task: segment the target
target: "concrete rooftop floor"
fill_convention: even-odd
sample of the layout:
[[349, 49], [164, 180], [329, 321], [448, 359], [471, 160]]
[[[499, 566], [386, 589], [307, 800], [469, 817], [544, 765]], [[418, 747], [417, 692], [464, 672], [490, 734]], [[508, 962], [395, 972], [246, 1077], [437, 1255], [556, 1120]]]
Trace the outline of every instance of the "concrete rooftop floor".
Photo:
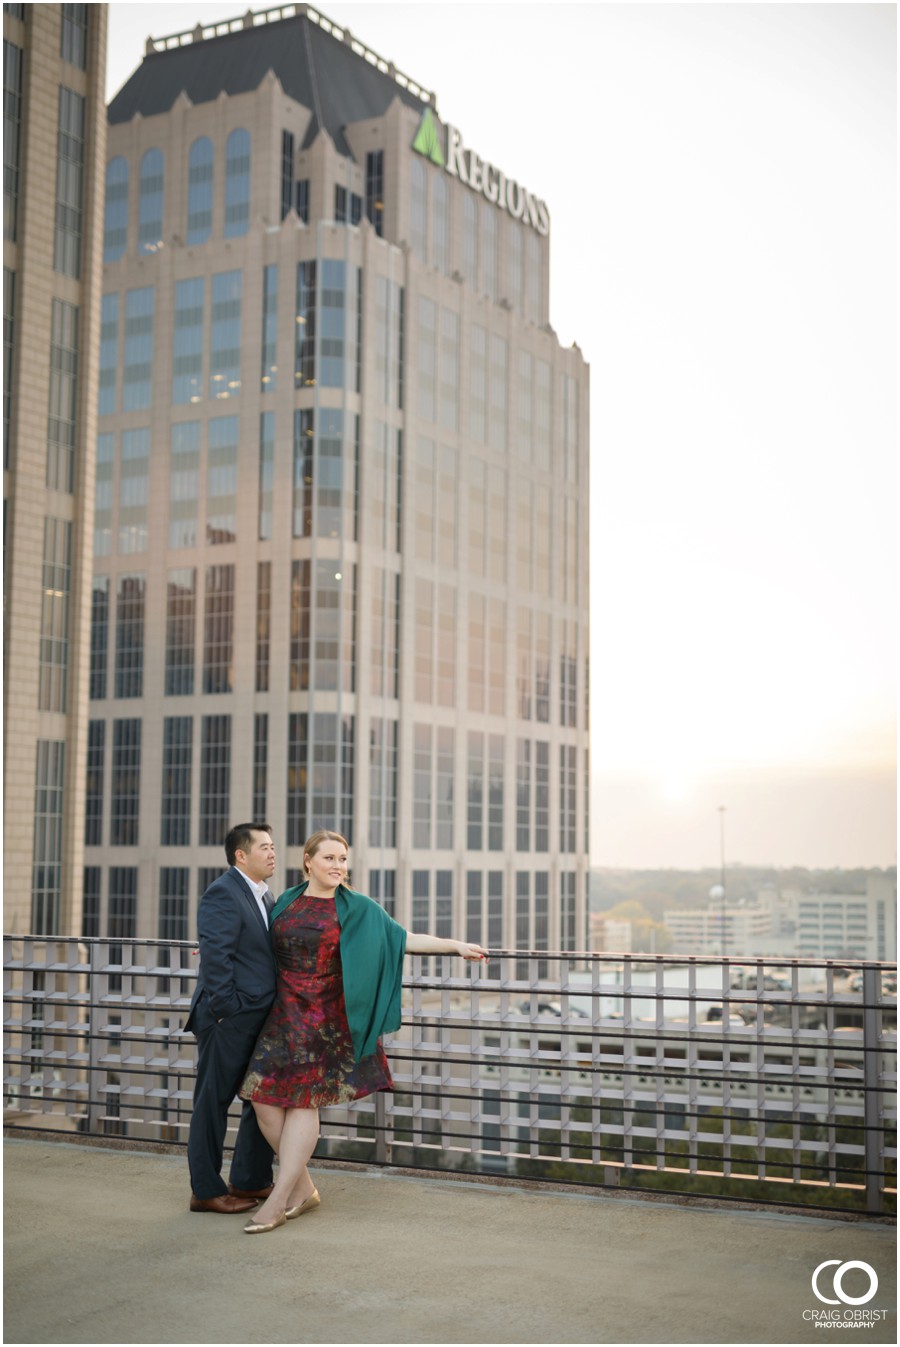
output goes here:
[[[190, 1214], [186, 1160], [180, 1155], [132, 1152], [39, 1139], [10, 1138], [5, 1141], [5, 1343], [661, 1343], [805, 1343], [830, 1338], [896, 1342], [895, 1230], [891, 1225], [736, 1208], [682, 1205], [608, 1195], [478, 1184], [373, 1169], [321, 1168], [314, 1173], [323, 1200], [320, 1209], [263, 1237], [243, 1235], [241, 1217]], [[825, 1310], [810, 1289], [811, 1272], [825, 1259], [864, 1260], [876, 1270], [880, 1285], [865, 1310], [889, 1311], [886, 1318], [863, 1330], [824, 1332], [802, 1316], [805, 1310]], [[843, 1286], [848, 1294], [863, 1295], [869, 1285], [864, 1273], [849, 1272]]]

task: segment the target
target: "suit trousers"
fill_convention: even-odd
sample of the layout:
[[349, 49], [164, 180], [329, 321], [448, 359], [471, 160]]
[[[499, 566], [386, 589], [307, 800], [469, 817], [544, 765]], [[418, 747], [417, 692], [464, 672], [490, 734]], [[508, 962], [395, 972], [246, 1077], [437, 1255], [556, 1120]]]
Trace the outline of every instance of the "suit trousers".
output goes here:
[[[198, 1048], [197, 1074], [188, 1143], [188, 1160], [193, 1194], [201, 1200], [223, 1195], [228, 1191], [221, 1173], [229, 1107], [241, 1085], [258, 1036], [266, 1020], [267, 1012], [240, 1014], [217, 1023], [206, 1005], [201, 1003], [193, 1016]], [[237, 1188], [253, 1191], [271, 1185], [273, 1152], [260, 1131], [252, 1104], [245, 1100], [231, 1163], [230, 1182]]]

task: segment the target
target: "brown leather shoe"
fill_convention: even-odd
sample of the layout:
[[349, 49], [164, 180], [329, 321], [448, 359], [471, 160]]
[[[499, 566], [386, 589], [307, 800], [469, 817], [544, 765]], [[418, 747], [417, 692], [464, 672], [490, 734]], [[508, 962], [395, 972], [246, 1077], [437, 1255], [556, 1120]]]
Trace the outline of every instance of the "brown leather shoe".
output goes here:
[[200, 1199], [192, 1194], [190, 1202], [190, 1211], [195, 1212], [208, 1212], [224, 1214], [246, 1213], [258, 1204], [255, 1200], [229, 1194], [217, 1196], [209, 1199]]
[[256, 1200], [263, 1200], [269, 1196], [274, 1188], [274, 1182], [268, 1186], [258, 1190], [244, 1190], [236, 1187], [229, 1182], [228, 1189], [230, 1195], [240, 1198], [250, 1198]]

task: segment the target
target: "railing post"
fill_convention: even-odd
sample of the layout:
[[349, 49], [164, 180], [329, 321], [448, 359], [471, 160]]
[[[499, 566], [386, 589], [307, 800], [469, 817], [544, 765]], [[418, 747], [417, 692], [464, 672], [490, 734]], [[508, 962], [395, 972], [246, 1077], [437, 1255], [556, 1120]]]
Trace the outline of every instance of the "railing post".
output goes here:
[[97, 1089], [100, 1071], [100, 1061], [99, 1036], [97, 1032], [99, 1017], [99, 1005], [96, 1005], [98, 976], [97, 971], [100, 942], [92, 939], [88, 944], [89, 954], [88, 994], [88, 1098], [87, 1130], [90, 1135], [99, 1135], [102, 1130], [100, 1125], [103, 1109]]
[[374, 1159], [376, 1164], [385, 1165], [389, 1164], [389, 1150], [386, 1133], [386, 1104], [383, 1092], [376, 1091], [374, 1101], [375, 1148]]
[[881, 1137], [882, 1116], [880, 1082], [880, 1040], [879, 1029], [880, 1015], [877, 1006], [879, 991], [880, 973], [877, 968], [868, 965], [863, 968], [863, 1050], [864, 1072], [864, 1152], [866, 1176], [866, 1206], [869, 1213], [880, 1214], [883, 1210], [883, 1149]]

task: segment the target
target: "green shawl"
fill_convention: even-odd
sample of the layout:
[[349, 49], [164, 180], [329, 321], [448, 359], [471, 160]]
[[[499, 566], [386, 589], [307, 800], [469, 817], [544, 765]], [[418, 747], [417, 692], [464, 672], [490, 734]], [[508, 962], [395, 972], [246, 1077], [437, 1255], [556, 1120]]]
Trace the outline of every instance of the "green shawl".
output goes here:
[[[407, 932], [370, 898], [339, 884], [335, 896], [336, 911], [340, 927], [340, 949], [346, 1010], [356, 1061], [375, 1052], [379, 1037], [400, 1028], [402, 971]], [[270, 914], [270, 926], [308, 886], [308, 881], [281, 894]]]

